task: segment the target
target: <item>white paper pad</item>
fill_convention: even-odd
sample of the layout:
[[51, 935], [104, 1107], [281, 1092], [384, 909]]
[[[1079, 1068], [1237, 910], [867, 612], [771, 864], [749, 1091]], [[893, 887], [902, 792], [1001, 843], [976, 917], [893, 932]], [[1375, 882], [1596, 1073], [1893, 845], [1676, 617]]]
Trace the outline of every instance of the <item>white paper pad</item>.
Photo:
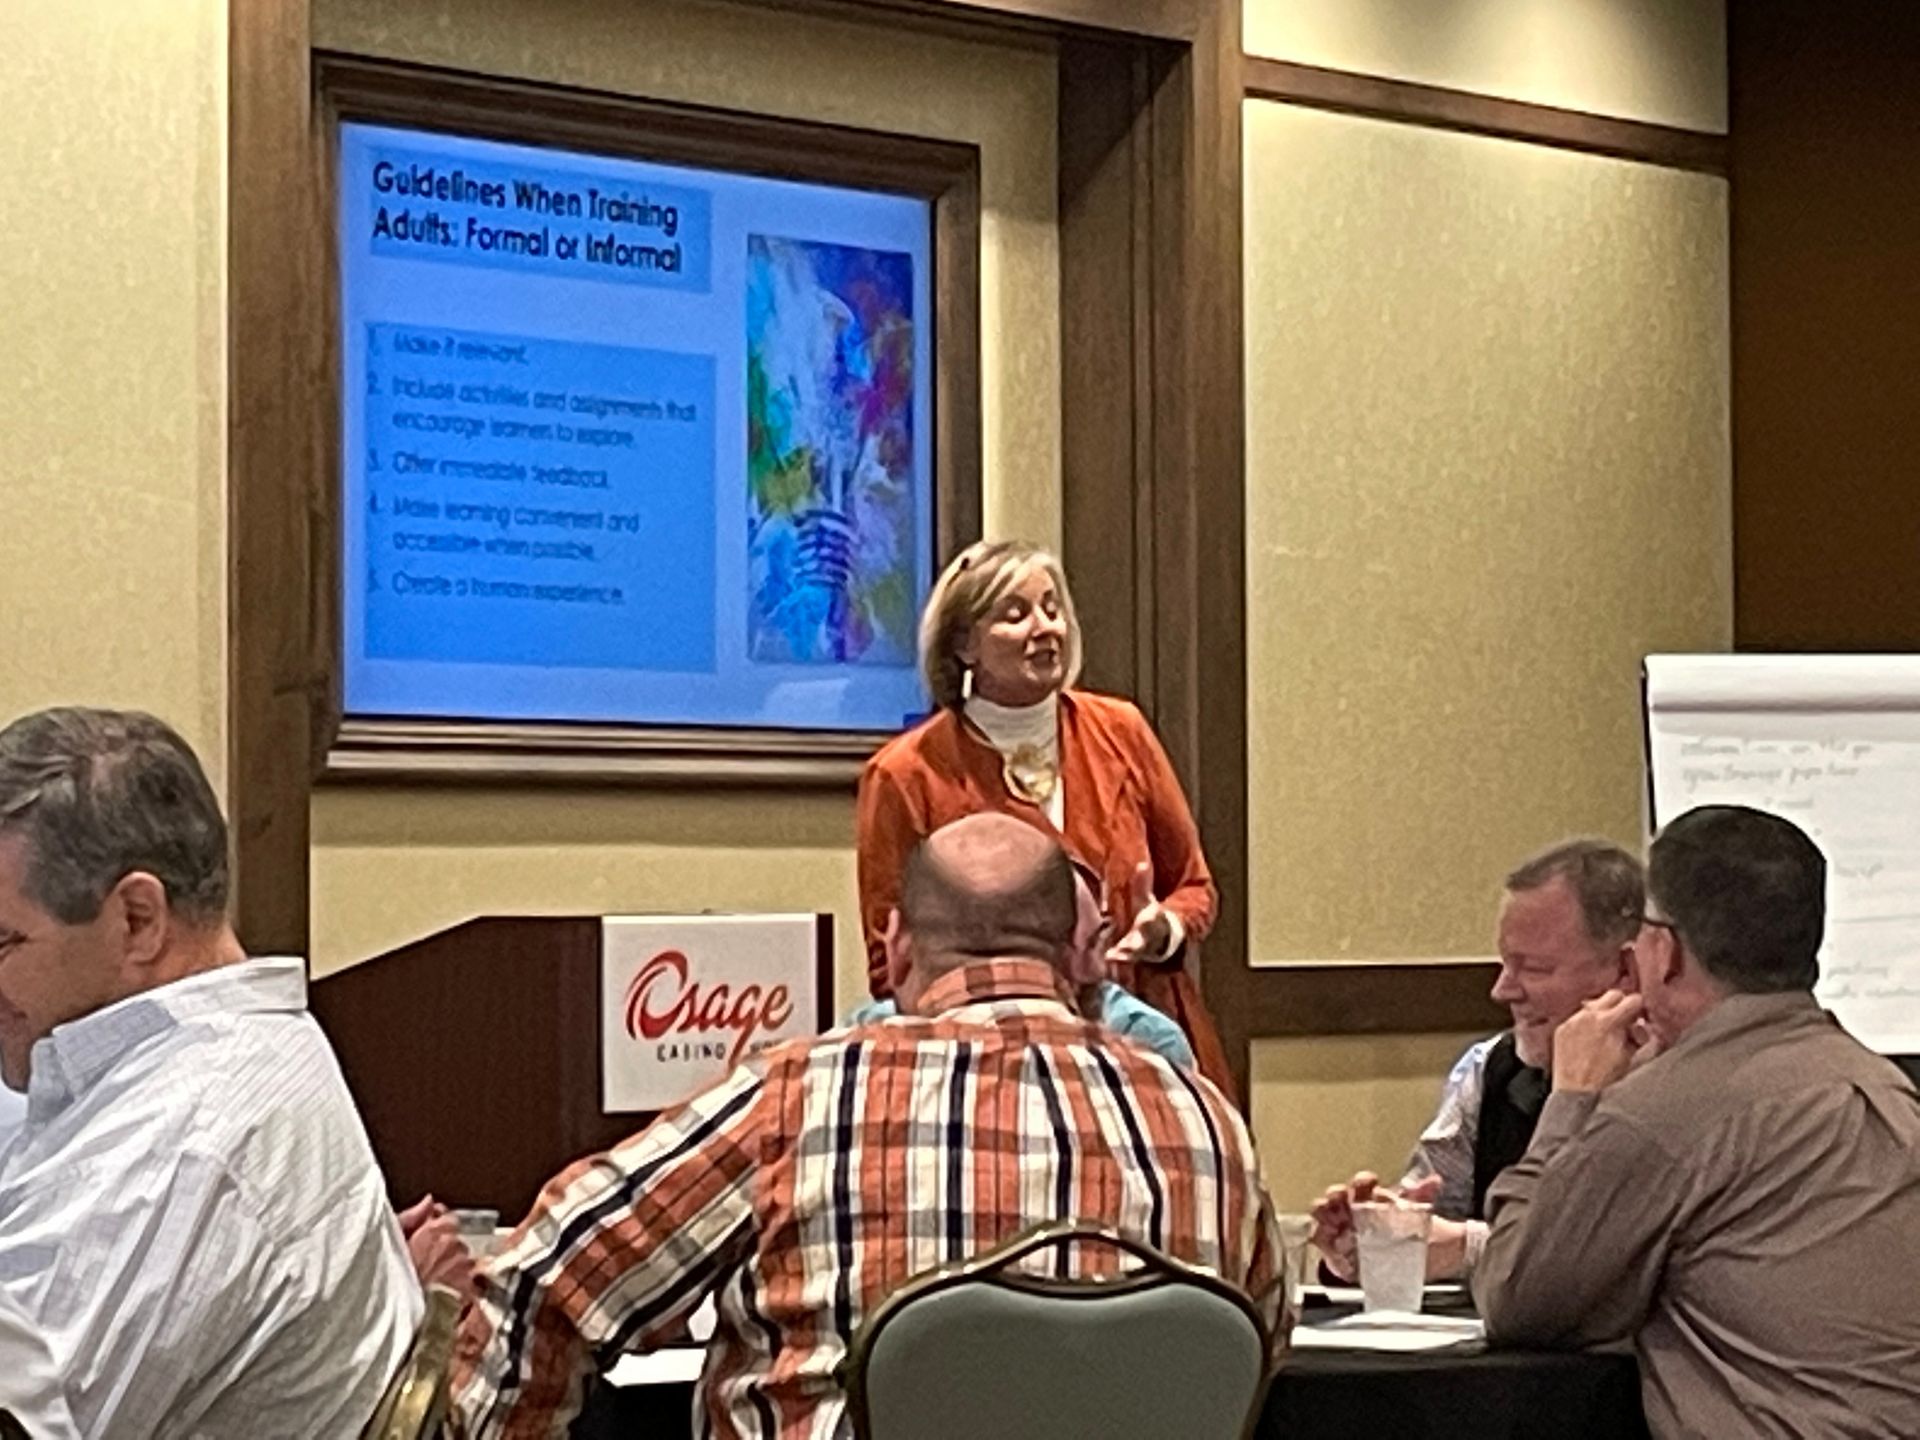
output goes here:
[[690, 1383], [698, 1378], [706, 1355], [706, 1343], [712, 1336], [717, 1319], [714, 1301], [710, 1296], [688, 1318], [688, 1330], [695, 1344], [669, 1347], [648, 1355], [623, 1357], [604, 1375], [608, 1382], [618, 1386]]
[[606, 1382], [621, 1387], [666, 1384], [688, 1384], [698, 1379], [707, 1354], [704, 1346], [669, 1347], [647, 1355], [630, 1355], [622, 1357], [605, 1375]]
[[1292, 1343], [1297, 1348], [1351, 1349], [1391, 1352], [1413, 1352], [1440, 1349], [1481, 1338], [1484, 1332], [1479, 1318], [1380, 1311], [1352, 1315], [1321, 1324], [1300, 1323], [1293, 1332]]

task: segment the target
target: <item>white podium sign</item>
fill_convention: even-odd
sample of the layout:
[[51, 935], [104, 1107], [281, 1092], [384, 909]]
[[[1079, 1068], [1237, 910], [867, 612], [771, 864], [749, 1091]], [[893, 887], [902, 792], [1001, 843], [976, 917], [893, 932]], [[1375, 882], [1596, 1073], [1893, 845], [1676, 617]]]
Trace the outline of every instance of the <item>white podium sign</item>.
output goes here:
[[601, 994], [602, 1100], [605, 1113], [660, 1110], [678, 1103], [722, 1077], [744, 1056], [779, 1041], [818, 1033], [820, 1012], [821, 940], [817, 915], [660, 917], [608, 917], [603, 920]]

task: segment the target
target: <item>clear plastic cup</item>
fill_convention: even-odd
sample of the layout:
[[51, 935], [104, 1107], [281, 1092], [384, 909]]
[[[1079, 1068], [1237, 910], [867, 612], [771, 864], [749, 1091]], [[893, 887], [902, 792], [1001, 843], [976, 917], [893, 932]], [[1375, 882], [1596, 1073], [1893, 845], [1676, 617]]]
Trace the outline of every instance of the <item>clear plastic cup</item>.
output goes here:
[[1389, 1200], [1354, 1203], [1353, 1208], [1360, 1282], [1364, 1310], [1415, 1313], [1421, 1309], [1432, 1210], [1426, 1205]]
[[497, 1252], [501, 1239], [498, 1229], [499, 1215], [496, 1209], [455, 1209], [451, 1211], [459, 1234], [476, 1261], [484, 1262]]

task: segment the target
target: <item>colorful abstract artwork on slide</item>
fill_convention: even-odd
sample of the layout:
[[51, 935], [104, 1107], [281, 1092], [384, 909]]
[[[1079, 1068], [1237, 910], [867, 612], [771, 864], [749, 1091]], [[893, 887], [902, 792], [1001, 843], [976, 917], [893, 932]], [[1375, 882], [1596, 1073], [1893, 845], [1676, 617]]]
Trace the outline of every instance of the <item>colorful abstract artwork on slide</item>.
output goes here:
[[912, 256], [906, 254], [750, 234], [746, 270], [749, 596], [748, 654], [760, 663], [905, 665], [914, 658], [918, 568], [914, 432], [914, 329]]

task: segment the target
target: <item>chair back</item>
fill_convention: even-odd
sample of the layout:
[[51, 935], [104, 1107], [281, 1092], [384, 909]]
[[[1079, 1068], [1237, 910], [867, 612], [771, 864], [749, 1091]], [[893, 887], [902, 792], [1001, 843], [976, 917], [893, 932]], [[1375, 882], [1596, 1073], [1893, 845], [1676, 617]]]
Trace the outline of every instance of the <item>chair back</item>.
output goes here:
[[[859, 1440], [1122, 1440], [1242, 1440], [1252, 1434], [1269, 1376], [1270, 1334], [1257, 1308], [1242, 1291], [1218, 1278], [1098, 1226], [1058, 1222], [1031, 1230], [973, 1261], [918, 1276], [881, 1304], [852, 1340], [845, 1372], [853, 1429]], [[1138, 1263], [1139, 1268], [1105, 1279], [1047, 1279], [1013, 1268], [1038, 1252], [1070, 1243], [1110, 1245]]]
[[407, 1354], [396, 1370], [362, 1432], [362, 1440], [426, 1440], [437, 1433], [447, 1408], [447, 1381], [462, 1302], [453, 1290], [438, 1285], [426, 1288], [424, 1316]]

